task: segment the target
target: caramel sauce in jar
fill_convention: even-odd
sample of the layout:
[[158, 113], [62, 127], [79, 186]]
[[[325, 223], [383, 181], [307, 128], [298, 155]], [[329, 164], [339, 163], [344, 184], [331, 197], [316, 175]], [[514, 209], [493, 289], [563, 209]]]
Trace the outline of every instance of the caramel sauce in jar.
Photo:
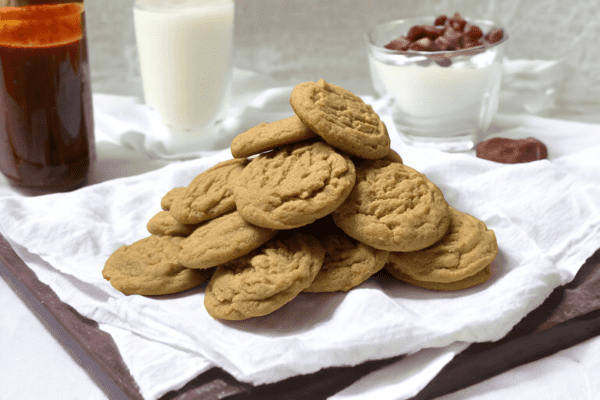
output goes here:
[[92, 103], [84, 23], [84, 12], [83, 3], [62, 3], [0, 8], [0, 170], [12, 187], [26, 194], [39, 194], [72, 190], [86, 184], [95, 160]]

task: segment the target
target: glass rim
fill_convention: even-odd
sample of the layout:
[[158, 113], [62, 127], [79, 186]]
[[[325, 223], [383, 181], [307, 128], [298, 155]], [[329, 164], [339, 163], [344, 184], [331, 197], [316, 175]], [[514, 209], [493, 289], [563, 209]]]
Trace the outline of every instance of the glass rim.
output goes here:
[[[405, 23], [414, 23], [418, 21], [435, 21], [436, 16], [424, 16], [422, 17], [417, 17], [397, 19], [378, 24], [370, 28], [364, 36], [366, 43], [373, 49], [381, 53], [392, 56], [399, 55], [410, 57], [419, 56], [435, 59], [439, 59], [450, 58], [460, 56], [469, 56], [482, 53], [489, 49], [503, 44], [508, 40], [509, 36], [505, 29], [501, 28], [503, 31], [503, 38], [497, 42], [491, 43], [486, 43], [479, 46], [456, 50], [426, 51], [404, 50], [394, 50], [385, 48], [374, 43], [371, 36], [376, 29], [391, 25]], [[476, 19], [464, 18], [467, 22], [471, 22], [479, 26], [482, 23], [493, 26], [497, 25], [494, 21], [482, 19]]]

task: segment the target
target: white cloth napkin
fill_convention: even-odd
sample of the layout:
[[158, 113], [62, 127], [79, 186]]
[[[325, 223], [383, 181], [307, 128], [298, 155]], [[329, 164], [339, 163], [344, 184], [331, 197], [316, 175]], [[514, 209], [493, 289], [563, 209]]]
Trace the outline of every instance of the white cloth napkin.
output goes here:
[[291, 87], [277, 87], [274, 81], [268, 77], [251, 71], [233, 69], [232, 96], [226, 118], [215, 126], [213, 133], [189, 141], [184, 152], [175, 150], [169, 146], [169, 133], [158, 112], [145, 104], [138, 98], [132, 97], [95, 94], [93, 98], [96, 141], [103, 145], [112, 144], [137, 153], [153, 160], [166, 160], [170, 161], [191, 159], [210, 155], [219, 150], [229, 148], [232, 139], [238, 134], [264, 121], [274, 121], [294, 115], [288, 100]]
[[[0, 231], [27, 265], [65, 301], [83, 315], [97, 321], [115, 340], [145, 399], [155, 399], [170, 390], [177, 389], [198, 374], [217, 364], [243, 382], [267, 383], [337, 365], [354, 365], [370, 359], [417, 353], [400, 362], [416, 371], [393, 382], [381, 382], [376, 373], [359, 382], [377, 382], [378, 398], [407, 398], [411, 391], [424, 386], [467, 343], [501, 339], [522, 317], [542, 303], [555, 287], [569, 282], [583, 263], [600, 245], [600, 179], [588, 169], [600, 169], [600, 125], [563, 122], [528, 116], [498, 116], [494, 122], [494, 135], [505, 131], [526, 135], [532, 133], [540, 139], [550, 138], [560, 147], [549, 147], [551, 160], [519, 165], [504, 165], [478, 159], [469, 154], [449, 154], [409, 147], [400, 143], [385, 105], [372, 102], [390, 129], [393, 147], [403, 156], [405, 163], [424, 173], [441, 188], [451, 206], [482, 219], [497, 235], [500, 251], [494, 265], [492, 280], [478, 287], [454, 293], [436, 293], [391, 281], [371, 280], [347, 293], [321, 294], [302, 294], [282, 309], [264, 318], [232, 323], [213, 320], [203, 308], [204, 285], [182, 294], [154, 298], [121, 295], [102, 278], [101, 271], [108, 256], [120, 246], [148, 236], [145, 223], [160, 209], [160, 199], [170, 188], [187, 185], [198, 173], [231, 156], [228, 149], [197, 159], [173, 164], [141, 175], [110, 180], [69, 193], [30, 198], [9, 195], [0, 199]], [[274, 88], [261, 93], [224, 124], [230, 135], [257, 124], [249, 116], [260, 110], [261, 121], [273, 121], [292, 113], [287, 100], [292, 88]], [[138, 116], [130, 120], [134, 130], [152, 129], [151, 118]], [[585, 149], [578, 148], [577, 141], [568, 139], [576, 132], [587, 145]], [[407, 390], [404, 397], [395, 391], [403, 381]], [[137, 151], [148, 151], [146, 138]], [[562, 149], [567, 142], [572, 150], [569, 154]], [[106, 131], [119, 132], [119, 123]], [[436, 348], [428, 355], [417, 351]]]
[[332, 396], [327, 400], [400, 399], [406, 399], [416, 396], [441, 370], [447, 364], [458, 354], [470, 345], [469, 343], [461, 342], [456, 342], [444, 348], [432, 348], [424, 349], [408, 356], [388, 367], [375, 371], [360, 379], [353, 384]]

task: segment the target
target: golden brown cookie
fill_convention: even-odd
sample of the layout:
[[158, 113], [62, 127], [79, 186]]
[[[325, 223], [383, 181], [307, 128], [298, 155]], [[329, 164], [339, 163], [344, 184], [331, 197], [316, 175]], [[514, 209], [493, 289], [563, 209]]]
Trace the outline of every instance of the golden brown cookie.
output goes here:
[[177, 262], [177, 256], [180, 250], [181, 237], [159, 236], [152, 236], [142, 239], [130, 245], [123, 246], [116, 250], [107, 260], [102, 273], [104, 278], [108, 280], [114, 288], [125, 294], [154, 295], [172, 294], [187, 290], [197, 286], [208, 279], [212, 271], [202, 271], [187, 269]]
[[318, 136], [305, 125], [304, 125], [297, 115], [285, 119], [270, 123], [262, 123], [238, 135], [232, 140], [231, 147], [232, 155], [237, 158], [243, 157], [247, 157], [280, 147], [314, 138]]
[[437, 242], [445, 233], [449, 225], [448, 205], [440, 189], [419, 172], [403, 164], [384, 160], [376, 160], [362, 162], [356, 167], [357, 175], [355, 187], [342, 206], [333, 212], [334, 221], [345, 233], [359, 241], [381, 250], [409, 252], [425, 248]]
[[[381, 158], [381, 160], [385, 160], [398, 163], [403, 164], [403, 160], [398, 153], [391, 149], [385, 157]], [[358, 157], [351, 157], [351, 159], [355, 165], [356, 166], [366, 161], [370, 161], [372, 160], [368, 160], [362, 159]]]
[[408, 253], [390, 253], [389, 263], [392, 267], [409, 276], [419, 281], [447, 283], [459, 281], [477, 273], [492, 263], [498, 252], [497, 242], [494, 232], [488, 229], [485, 223], [470, 215], [449, 207], [450, 224], [448, 230], [442, 239], [433, 245], [425, 249]]
[[387, 155], [382, 158], [385, 160], [386, 160], [403, 164], [403, 160], [399, 154], [395, 151], [392, 149], [390, 149]]
[[199, 226], [197, 225], [182, 224], [174, 218], [170, 212], [166, 211], [161, 211], [151, 218], [147, 224], [147, 229], [151, 234], [156, 235], [176, 236], [187, 237]]
[[326, 82], [322, 78], [317, 82], [307, 82], [299, 84], [293, 89], [290, 99], [290, 104], [303, 123], [332, 146], [352, 155], [367, 159], [378, 159], [383, 157], [389, 152], [390, 140], [386, 127], [370, 105], [365, 104], [361, 98], [340, 87]]
[[161, 208], [165, 211], [169, 211], [175, 199], [182, 195], [185, 191], [185, 187], [176, 187], [165, 194], [161, 200]]
[[307, 232], [314, 232], [314, 236], [318, 238], [325, 248], [326, 254], [321, 268], [315, 279], [308, 288], [304, 289], [304, 292], [324, 292], [347, 291], [359, 285], [383, 268], [388, 259], [389, 252], [384, 250], [378, 250], [352, 239], [334, 224], [332, 219], [328, 216], [305, 228]]
[[195, 177], [182, 194], [175, 198], [170, 209], [170, 211], [179, 222], [186, 224], [195, 224], [212, 219], [231, 211], [235, 209], [235, 203], [233, 197], [233, 186], [237, 178], [244, 168], [248, 161], [245, 159], [232, 159], [220, 163], [207, 170]]
[[291, 229], [306, 225], [329, 214], [341, 204], [351, 191], [355, 181], [355, 170], [354, 165], [347, 156], [339, 154], [330, 146], [323, 142], [305, 142], [298, 144], [284, 147], [272, 152], [261, 154], [250, 162], [243, 171], [234, 190], [234, 198], [237, 209], [247, 221], [255, 225], [275, 229]]
[[323, 262], [325, 251], [316, 238], [294, 231], [280, 232], [280, 234], [253, 252], [225, 264], [218, 266], [206, 289], [204, 304], [209, 314], [215, 318], [230, 320], [239, 320], [266, 315], [282, 307], [293, 299], [314, 280]]
[[181, 264], [188, 268], [205, 269], [230, 261], [255, 249], [275, 236], [277, 231], [271, 229], [258, 227], [247, 222], [239, 212], [235, 211], [209, 221], [196, 228], [193, 233], [181, 242], [181, 249], [178, 259]]
[[403, 273], [397, 269], [393, 268], [390, 264], [386, 264], [385, 269], [395, 278], [411, 285], [427, 289], [441, 291], [449, 291], [460, 290], [476, 286], [486, 282], [491, 276], [491, 266], [485, 267], [474, 275], [462, 279], [458, 281], [445, 283], [437, 282], [421, 281], [413, 278], [409, 275]]

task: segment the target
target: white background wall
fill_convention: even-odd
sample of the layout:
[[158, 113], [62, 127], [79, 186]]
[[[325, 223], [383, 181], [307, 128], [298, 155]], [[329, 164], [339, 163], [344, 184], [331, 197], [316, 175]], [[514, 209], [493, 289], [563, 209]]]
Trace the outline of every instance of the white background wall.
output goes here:
[[[559, 91], [562, 102], [581, 101], [594, 101], [600, 98], [600, 1], [596, 0], [311, 0], [235, 0], [234, 67], [266, 73], [287, 85], [320, 78], [344, 85], [359, 94], [370, 94], [371, 89], [363, 39], [364, 32], [376, 23], [398, 18], [426, 15], [451, 14], [458, 10], [464, 17], [492, 19], [504, 27], [511, 37], [507, 47], [507, 57], [511, 59], [527, 59], [564, 60], [564, 79]], [[143, 96], [133, 25], [132, 0], [85, 0], [86, 8], [93, 90], [97, 92]]]

